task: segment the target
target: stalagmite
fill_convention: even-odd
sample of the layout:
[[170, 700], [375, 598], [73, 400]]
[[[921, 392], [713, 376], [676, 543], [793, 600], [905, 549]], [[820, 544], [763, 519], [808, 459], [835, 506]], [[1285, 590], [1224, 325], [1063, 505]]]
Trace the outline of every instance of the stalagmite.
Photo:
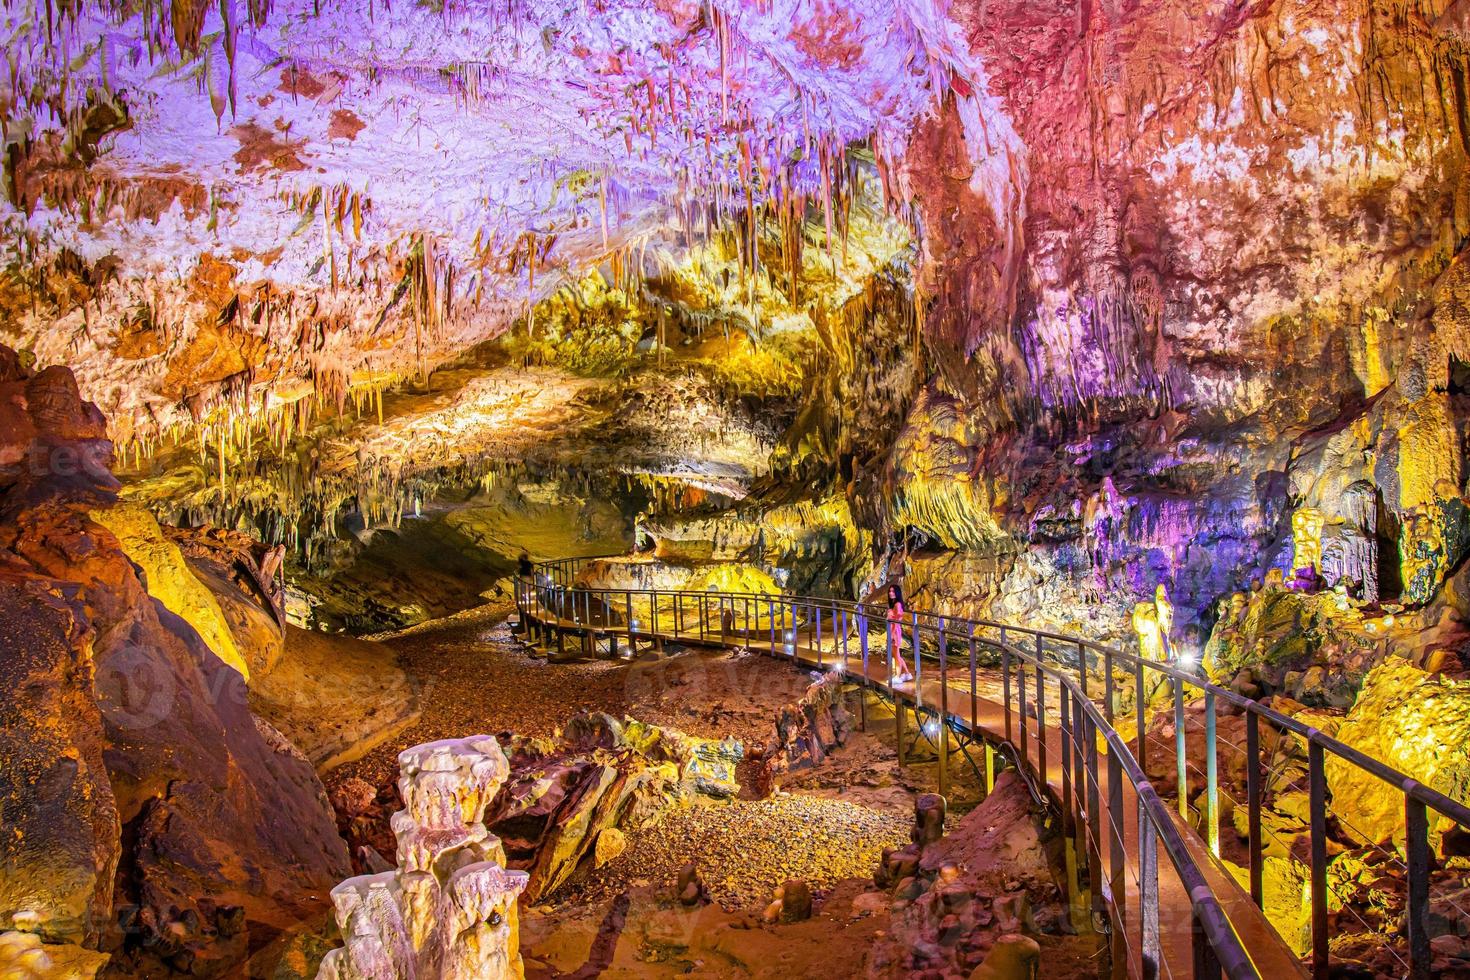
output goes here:
[[500, 745], [489, 736], [426, 743], [399, 753], [399, 787], [406, 808], [391, 817], [397, 843], [397, 869], [349, 879], [331, 891], [335, 914], [345, 945], [326, 954], [317, 973], [319, 980], [502, 980], [522, 977], [516, 900], [529, 881], [527, 873], [505, 870], [505, 849], [481, 822], [485, 810], [509, 775], [509, 767]]

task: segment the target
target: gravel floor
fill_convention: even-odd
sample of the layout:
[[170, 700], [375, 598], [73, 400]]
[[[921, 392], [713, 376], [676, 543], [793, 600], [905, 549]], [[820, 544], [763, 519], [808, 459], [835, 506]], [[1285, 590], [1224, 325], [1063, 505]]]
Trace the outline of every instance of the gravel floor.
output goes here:
[[382, 641], [397, 656], [401, 667], [423, 683], [421, 720], [359, 761], [336, 768], [326, 778], [329, 787], [353, 775], [379, 786], [396, 775], [396, 754], [404, 748], [430, 740], [506, 731], [529, 735], [548, 735], [580, 711], [601, 711], [673, 727], [696, 736], [713, 738], [736, 737], [750, 747], [771, 739], [776, 706], [798, 700], [812, 679], [807, 673], [764, 657], [713, 651], [690, 652], [660, 660], [550, 664], [529, 654], [511, 633], [506, 621], [511, 608], [486, 606], [428, 624]]
[[825, 888], [843, 879], [871, 877], [885, 846], [900, 846], [909, 842], [909, 821], [844, 801], [798, 796], [782, 796], [766, 800], [739, 800], [726, 804], [698, 804], [669, 811], [658, 825], [635, 835], [626, 853], [550, 897], [549, 905], [594, 902], [634, 885], [672, 883], [686, 864], [694, 861], [712, 898], [728, 910], [763, 905], [772, 899], [772, 890], [787, 879], [804, 879], [814, 888]]
[[[334, 769], [326, 778], [329, 787], [353, 775], [383, 786], [396, 774], [396, 754], [404, 748], [427, 740], [506, 731], [546, 736], [579, 711], [600, 710], [673, 727], [706, 738], [737, 737], [751, 747], [771, 739], [776, 708], [799, 699], [812, 679], [811, 674], [763, 656], [713, 651], [692, 651], [659, 660], [552, 664], [530, 654], [509, 631], [506, 608], [483, 607], [382, 640], [404, 669], [423, 683], [421, 720], [360, 760]], [[669, 811], [656, 826], [629, 835], [627, 851], [601, 869], [565, 887], [547, 903], [558, 906], [593, 902], [616, 895], [638, 881], [658, 886], [673, 882], [683, 865], [694, 860], [713, 898], [728, 909], [765, 906], [774, 887], [790, 878], [801, 878], [820, 889], [846, 878], [868, 878], [877, 866], [883, 847], [907, 843], [912, 810], [911, 791], [892, 787], [875, 792], [875, 807], [821, 793], [694, 804]], [[834, 759], [872, 775], [890, 753], [872, 739], [863, 739]], [[749, 766], [742, 765], [742, 783], [753, 782]]]

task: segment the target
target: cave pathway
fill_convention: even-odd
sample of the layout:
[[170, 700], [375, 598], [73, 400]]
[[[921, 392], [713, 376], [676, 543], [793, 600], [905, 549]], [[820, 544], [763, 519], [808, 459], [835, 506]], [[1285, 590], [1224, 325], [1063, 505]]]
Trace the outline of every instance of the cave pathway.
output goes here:
[[[917, 614], [903, 627], [914, 648], [939, 648], [941, 670], [923, 670], [930, 653], [916, 659], [917, 681], [892, 680], [886, 654], [870, 647], [865, 607], [808, 597], [573, 588], [576, 560], [542, 565], [535, 582], [519, 580], [516, 597], [521, 630], [562, 656], [570, 637], [589, 655], [604, 641], [610, 655], [669, 644], [741, 647], [810, 668], [841, 670], [856, 684], [894, 702], [900, 722], [908, 711], [1009, 754], [1062, 815], [1072, 854], [1111, 874], [1092, 873], [1089, 897], [1074, 875], [1074, 904], [1106, 905], [1115, 924], [1110, 941], [1114, 977], [1270, 977], [1276, 980], [1308, 974], [1264, 914], [1188, 821], [1164, 803], [1123, 741], [1093, 705], [1082, 706], [1085, 688], [1000, 637], [1004, 660], [1001, 700], [981, 691], [972, 644], [961, 633], [959, 649], [968, 649], [969, 686], [955, 686], [943, 653], [949, 634], [944, 619]], [[1009, 626], [1011, 640], [1051, 635]], [[879, 612], [871, 617], [881, 640], [887, 628]], [[1158, 860], [1160, 841], [1169, 860]]]

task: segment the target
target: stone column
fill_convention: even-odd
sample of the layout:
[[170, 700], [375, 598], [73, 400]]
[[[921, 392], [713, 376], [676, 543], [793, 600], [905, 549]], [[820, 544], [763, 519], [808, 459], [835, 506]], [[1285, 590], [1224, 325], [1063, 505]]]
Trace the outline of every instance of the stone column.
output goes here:
[[332, 891], [335, 915], [346, 945], [326, 955], [317, 974], [319, 980], [429, 980], [505, 980], [522, 977], [516, 899], [529, 882], [527, 873], [506, 870], [503, 846], [484, 826], [482, 815], [510, 773], [507, 760], [495, 738], [477, 737], [428, 743], [401, 752], [399, 788], [406, 807], [392, 816], [391, 825], [398, 843], [396, 870], [348, 879]]

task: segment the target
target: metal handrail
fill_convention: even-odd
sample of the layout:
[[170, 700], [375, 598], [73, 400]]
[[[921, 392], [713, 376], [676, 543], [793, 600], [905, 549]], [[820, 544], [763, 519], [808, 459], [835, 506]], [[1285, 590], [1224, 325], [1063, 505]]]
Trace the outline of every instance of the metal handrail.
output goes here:
[[[1264, 906], [1261, 812], [1264, 786], [1259, 727], [1261, 721], [1297, 736], [1307, 745], [1311, 828], [1310, 892], [1313, 977], [1325, 977], [1329, 967], [1326, 865], [1326, 801], [1325, 756], [1329, 753], [1389, 784], [1404, 795], [1408, 900], [1409, 976], [1415, 980], [1429, 978], [1432, 955], [1426, 930], [1430, 865], [1428, 811], [1470, 828], [1470, 808], [1315, 728], [1185, 670], [1085, 638], [994, 621], [907, 610], [901, 629], [910, 639], [916, 674], [921, 674], [927, 637], [943, 665], [946, 641], [961, 637], [970, 648], [971, 698], [974, 702], [975, 643], [1002, 652], [1007, 736], [1011, 729], [1011, 661], [1056, 680], [1063, 700], [1077, 706], [1073, 736], [1105, 740], [1111, 776], [1127, 778], [1139, 798], [1140, 814], [1156, 831], [1189, 894], [1197, 923], [1208, 937], [1213, 956], [1230, 977], [1257, 975], [1234, 972], [1232, 946], [1239, 945], [1224, 913], [1146, 774], [1148, 674], [1160, 676], [1172, 687], [1175, 721], [1177, 800], [1181, 817], [1189, 817], [1184, 703], [1186, 686], [1204, 696], [1207, 775], [1205, 822], [1209, 849], [1219, 857], [1216, 715], [1221, 702], [1242, 711], [1246, 720], [1247, 790], [1250, 895], [1258, 907]], [[889, 635], [890, 663], [893, 643], [886, 607], [847, 600], [782, 594], [666, 589], [587, 589], [574, 584], [582, 563], [623, 556], [597, 555], [539, 563], [539, 575], [562, 596], [559, 604], [565, 612], [567, 593], [583, 595], [589, 613], [593, 596], [612, 613], [611, 596], [627, 609], [633, 596], [647, 597], [655, 617], [661, 600], [679, 606], [690, 597], [700, 602], [702, 631], [710, 602], [781, 605], [782, 631], [799, 628], [797, 611], [842, 614], [845, 643], [849, 616], [860, 620], [866, 677], [868, 625], [876, 618]], [[1112, 726], [1119, 666], [1135, 687], [1136, 755]], [[1045, 663], [1049, 644], [1065, 646], [1076, 659], [1075, 678]], [[1104, 699], [1100, 710], [1089, 690], [1090, 657], [1103, 663]], [[770, 636], [775, 653], [774, 615], [761, 635]], [[1023, 756], [1027, 737], [1024, 710], [1020, 720]], [[1042, 719], [1037, 718], [1037, 745], [1043, 754]], [[630, 637], [657, 633], [653, 630], [623, 630]], [[518, 577], [520, 583], [535, 590], [545, 587]], [[922, 691], [915, 681], [916, 704], [922, 708]], [[616, 633], [614, 623], [590, 627]], [[1023, 636], [1031, 652], [1011, 641]], [[982, 630], [998, 632], [998, 639], [980, 635]], [[1019, 698], [1025, 704], [1023, 668]], [[817, 616], [819, 655], [822, 615]], [[1035, 690], [1038, 703], [1045, 691]]]
[[[1033, 759], [1027, 748], [1025, 697], [1021, 697], [1019, 749], [1023, 764], [1038, 772], [1040, 785], [1048, 785], [1045, 696], [1039, 678], [1049, 676], [1070, 696], [1085, 724], [1074, 725], [1065, 706], [1069, 696], [1063, 693], [1063, 756], [1077, 755], [1075, 768], [1063, 759], [1066, 805], [1073, 829], [1097, 824], [1084, 818], [1084, 798], [1095, 801], [1088, 814], [1097, 814], [1096, 738], [1100, 732], [1109, 739], [1109, 758], [1127, 759], [1127, 765], [1113, 775], [1113, 783], [1121, 787], [1120, 774], [1133, 783], [1138, 801], [1139, 837], [1147, 854], [1156, 854], [1156, 841], [1162, 841], [1191, 903], [1195, 964], [1205, 964], [1204, 975], [1224, 974], [1236, 980], [1260, 977], [1163, 804], [1118, 736], [1072, 678], [1009, 643], [998, 646], [1009, 670], [1013, 659], [1023, 685], [1027, 666], [1035, 670], [1039, 683], [1035, 690], [1036, 747]], [[873, 683], [867, 666], [869, 623], [866, 607], [830, 600], [814, 600], [782, 595], [647, 589], [575, 589], [562, 584], [539, 585], [522, 580], [516, 596], [523, 612], [551, 607], [560, 625], [571, 611], [573, 628], [616, 633], [613, 623], [597, 624], [595, 612], [611, 612], [620, 605], [629, 610], [634, 596], [648, 600], [651, 613], [665, 597], [678, 604], [693, 597], [699, 604], [699, 636], [704, 637], [711, 604], [722, 614], [727, 604], [743, 605], [745, 635], [769, 636], [773, 654], [779, 642], [794, 656], [801, 611], [832, 612], [834, 621], [838, 612], [856, 613], [854, 624], [847, 620], [829, 636], [845, 645], [854, 625], [862, 646], [864, 683]], [[1140, 932], [1138, 975], [1155, 973], [1161, 961], [1157, 865], [1154, 856], [1151, 873], [1144, 867], [1137, 901]], [[1115, 888], [1103, 890], [1098, 874], [1093, 874], [1094, 890], [1113, 907], [1116, 921], [1121, 921], [1126, 900], [1121, 874], [1114, 877]], [[1083, 774], [1084, 744], [1091, 744], [1093, 791], [1076, 790], [1069, 773]], [[1101, 867], [1101, 838], [1095, 833], [1082, 847], [1091, 858], [1090, 867]], [[942, 649], [952, 630], [913, 623], [914, 636], [930, 631]], [[628, 616], [624, 633], [632, 638], [660, 633], [654, 622], [645, 631]], [[1118, 829], [1110, 852], [1121, 868], [1123, 842]], [[893, 633], [885, 623], [890, 664], [894, 651]], [[1120, 797], [1113, 827], [1123, 826]], [[1011, 730], [1010, 703], [1007, 698], [1007, 734]], [[672, 635], [681, 635], [677, 611]], [[897, 696], [901, 693], [889, 683], [881, 684]], [[940, 682], [941, 697], [947, 690], [947, 681]], [[759, 613], [765, 605], [764, 630]], [[970, 645], [973, 675], [974, 645]], [[950, 712], [942, 710], [948, 725]], [[1118, 951], [1126, 956], [1126, 943]], [[778, 627], [775, 614], [782, 610]]]

